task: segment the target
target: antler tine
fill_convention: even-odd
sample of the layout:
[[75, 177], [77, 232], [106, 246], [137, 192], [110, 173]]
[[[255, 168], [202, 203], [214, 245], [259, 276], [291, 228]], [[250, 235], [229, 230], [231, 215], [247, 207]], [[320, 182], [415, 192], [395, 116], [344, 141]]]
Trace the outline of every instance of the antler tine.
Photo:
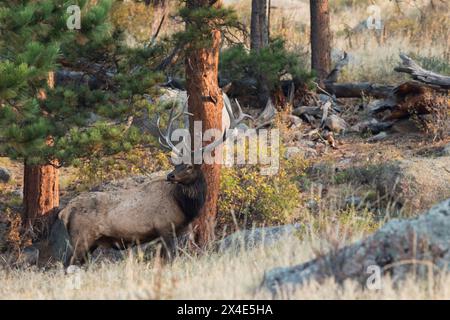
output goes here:
[[160, 121], [161, 117], [157, 117], [157, 126], [159, 133], [159, 138], [158, 140], [161, 145], [167, 149], [171, 150], [172, 151], [178, 155], [181, 155], [181, 153], [175, 146], [172, 142], [170, 138], [172, 134], [173, 128], [173, 123], [184, 113], [184, 109], [179, 113], [175, 114], [175, 109], [177, 105], [178, 104], [174, 103], [170, 111], [167, 129], [165, 135], [162, 131], [160, 125]]
[[235, 129], [239, 124], [241, 122], [247, 117], [248, 118], [253, 119], [251, 116], [242, 112], [242, 108], [236, 100], [238, 107], [238, 112], [239, 114], [237, 118], [235, 117], [231, 108], [228, 104], [224, 103], [224, 107], [225, 106], [230, 118], [230, 127], [224, 131], [223, 135], [221, 139], [217, 139], [212, 143], [204, 147], [197, 151], [208, 152], [209, 152], [213, 150], [222, 143], [227, 140], [228, 136], [228, 133]]
[[238, 118], [239, 122], [246, 118], [248, 118], [254, 121], [254, 118], [248, 114], [244, 113], [238, 100], [236, 98], [235, 100], [238, 110]]
[[188, 95], [182, 111], [185, 117], [184, 118], [184, 127], [189, 130], [190, 121], [189, 120], [189, 116], [193, 116], [193, 114], [189, 112], [188, 111], [188, 105], [189, 97]]

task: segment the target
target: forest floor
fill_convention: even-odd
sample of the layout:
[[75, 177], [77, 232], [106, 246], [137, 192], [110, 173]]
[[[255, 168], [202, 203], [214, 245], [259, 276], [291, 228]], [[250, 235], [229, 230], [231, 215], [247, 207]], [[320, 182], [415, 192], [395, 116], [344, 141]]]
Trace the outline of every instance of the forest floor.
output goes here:
[[[36, 267], [20, 268], [10, 267], [0, 261], [0, 299], [94, 299], [234, 299], [272, 299], [271, 293], [260, 288], [265, 272], [275, 267], [290, 266], [305, 262], [317, 256], [318, 252], [326, 252], [337, 243], [342, 246], [362, 238], [390, 218], [383, 213], [381, 220], [368, 228], [364, 210], [354, 210], [344, 219], [329, 214], [336, 208], [329, 203], [345, 197], [359, 195], [367, 191], [367, 186], [350, 183], [332, 183], [330, 177], [310, 174], [311, 183], [321, 184], [319, 209], [311, 212], [303, 221], [308, 231], [300, 237], [287, 237], [272, 246], [261, 245], [249, 250], [217, 252], [211, 249], [201, 254], [181, 248], [177, 257], [171, 264], [164, 264], [151, 253], [132, 251], [121, 252], [124, 258], [114, 262], [99, 257], [72, 274], [67, 274], [61, 266], [44, 269]], [[367, 143], [367, 137], [353, 134], [337, 137], [337, 149], [318, 143], [315, 147], [318, 153], [309, 159], [311, 167], [324, 163], [333, 164], [334, 169], [354, 167], [416, 157], [433, 157], [450, 143], [450, 138], [434, 142], [420, 135], [395, 133], [381, 142]], [[341, 286], [331, 280], [321, 284], [312, 283], [280, 298], [297, 299], [450, 299], [450, 275], [441, 275], [429, 282], [411, 278], [396, 288], [388, 278], [384, 278], [381, 290], [364, 290], [355, 282], [350, 281]], [[0, 166], [8, 168], [12, 173], [13, 179], [7, 184], [2, 184], [0, 202], [20, 204], [18, 192], [22, 183], [21, 164], [0, 158]], [[75, 173], [74, 169], [65, 169], [61, 174], [63, 194]], [[311, 129], [305, 126], [296, 130], [307, 132]], [[323, 224], [320, 230], [308, 226]], [[310, 199], [318, 199], [314, 194]]]
[[[363, 238], [394, 217], [420, 214], [421, 210], [406, 212], [391, 206], [390, 200], [380, 199], [373, 184], [354, 181], [345, 169], [379, 166], [399, 160], [418, 159], [433, 159], [443, 153], [444, 148], [450, 150], [450, 136], [437, 142], [421, 133], [404, 131], [392, 133], [385, 139], [374, 143], [368, 143], [369, 135], [351, 133], [336, 137], [337, 149], [306, 136], [313, 128], [304, 122], [298, 128], [289, 132], [293, 137], [298, 133], [300, 138], [288, 141], [304, 150], [308, 165], [303, 181], [302, 207], [298, 209], [302, 218], [300, 223], [305, 226], [305, 232], [295, 237], [288, 237], [271, 246], [260, 245], [250, 250], [219, 252], [209, 249], [201, 254], [180, 247], [179, 254], [171, 264], [164, 264], [150, 253], [135, 251], [119, 252], [124, 258], [114, 262], [100, 256], [73, 273], [68, 273], [60, 266], [50, 268], [40, 267], [19, 267], [9, 263], [5, 239], [6, 225], [11, 223], [2, 212], [7, 206], [16, 213], [20, 211], [22, 195], [23, 164], [0, 157], [0, 168], [9, 169], [12, 177], [8, 183], [0, 183], [0, 299], [269, 299], [273, 298], [268, 291], [260, 289], [265, 273], [272, 268], [292, 266], [308, 261], [320, 254]], [[344, 50], [350, 54], [350, 62], [340, 77], [339, 82], [358, 82], [365, 81], [394, 84], [409, 80], [408, 76], [393, 72], [393, 68], [398, 65], [398, 53], [404, 52], [415, 57], [422, 66], [443, 74], [449, 74], [448, 16], [448, 4], [442, 1], [442, 8], [421, 10], [418, 4], [429, 1], [413, 1], [414, 5], [389, 1], [378, 1], [385, 29], [382, 35], [360, 27], [368, 17], [367, 8], [373, 1], [332, 1], [333, 61], [339, 60]], [[364, 290], [358, 283], [349, 281], [342, 286], [330, 280], [323, 283], [311, 283], [281, 298], [298, 299], [450, 299], [450, 275], [436, 275], [427, 281], [411, 278], [395, 287], [389, 279], [384, 277], [381, 290]], [[297, 53], [309, 68], [309, 10], [306, 0], [275, 0], [271, 24], [273, 35], [283, 37], [291, 50]], [[79, 169], [65, 168], [60, 171], [61, 194], [63, 203], [85, 188], [79, 188]], [[346, 108], [342, 117], [351, 125], [363, 120], [364, 114], [356, 105]], [[249, 26], [250, 0], [229, 0], [237, 5], [240, 18]], [[371, 206], [348, 206], [348, 199], [359, 197]], [[428, 169], [425, 164], [420, 170], [426, 181]], [[450, 171], [450, 162], [446, 168], [441, 168], [443, 174]], [[420, 191], [426, 196], [434, 196], [425, 189]]]

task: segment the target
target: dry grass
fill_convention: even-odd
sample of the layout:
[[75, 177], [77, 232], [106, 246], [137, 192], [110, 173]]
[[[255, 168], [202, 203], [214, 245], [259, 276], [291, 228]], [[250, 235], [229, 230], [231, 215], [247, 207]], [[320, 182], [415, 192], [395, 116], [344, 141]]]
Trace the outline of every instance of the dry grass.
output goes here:
[[[318, 243], [291, 239], [279, 243], [272, 247], [258, 247], [246, 252], [210, 253], [196, 257], [183, 254], [174, 261], [172, 265], [161, 265], [159, 260], [142, 261], [138, 256], [129, 256], [121, 262], [91, 264], [74, 274], [64, 274], [63, 269], [55, 269], [43, 272], [36, 270], [0, 270], [0, 299], [7, 299], [269, 299], [273, 298], [269, 292], [259, 288], [265, 272], [274, 267], [294, 265], [310, 259], [313, 255], [313, 249], [318, 247]], [[283, 299], [450, 299], [450, 274], [434, 280], [432, 284], [411, 278], [396, 288], [388, 279], [383, 279], [382, 289], [377, 291], [363, 290], [357, 283], [349, 282], [341, 286], [330, 280], [322, 284], [312, 283], [287, 295], [278, 296]]]
[[[62, 268], [43, 270], [37, 268], [19, 269], [4, 267], [0, 256], [0, 299], [258, 299], [271, 299], [269, 292], [259, 289], [265, 272], [275, 267], [295, 265], [312, 259], [318, 248], [327, 247], [326, 239], [337, 241], [342, 245], [360, 238], [373, 228], [374, 221], [358, 212], [350, 211], [344, 217], [340, 211], [321, 211], [317, 213], [302, 213], [301, 222], [307, 227], [301, 237], [286, 239], [271, 247], [258, 247], [249, 251], [217, 253], [212, 251], [198, 256], [183, 251], [171, 265], [164, 265], [157, 259], [144, 259], [139, 255], [130, 255], [119, 262], [101, 262], [91, 263], [75, 274], [66, 274]], [[368, 29], [357, 29], [358, 25], [367, 19], [367, 8], [369, 1], [334, 1], [331, 19], [333, 35], [333, 58], [337, 59], [340, 52], [347, 51], [352, 59], [339, 81], [351, 81], [398, 82], [402, 77], [393, 73], [393, 67], [398, 65], [398, 52], [412, 53], [425, 57], [437, 57], [445, 62], [450, 60], [450, 35], [448, 28], [450, 17], [448, 0], [439, 1], [447, 8], [432, 12], [427, 0], [401, 1], [400, 10], [396, 7], [396, 1], [377, 0], [386, 28], [382, 39]], [[295, 299], [450, 299], [450, 275], [443, 275], [430, 282], [410, 278], [396, 288], [388, 279], [383, 279], [383, 288], [377, 291], [365, 290], [352, 281], [340, 286], [330, 280], [322, 284], [312, 283], [282, 298]], [[283, 36], [291, 49], [309, 61], [309, 9], [307, 0], [272, 0], [271, 32], [273, 36]], [[410, 156], [423, 151], [429, 146], [425, 142], [413, 143], [393, 139], [376, 145], [369, 145], [351, 137], [343, 142], [338, 151], [329, 150], [323, 153], [320, 160], [328, 160], [338, 166], [346, 160], [352, 165], [364, 163], [370, 159], [381, 160]], [[14, 181], [0, 187], [0, 197], [22, 186], [21, 165], [0, 157], [0, 165], [13, 169]], [[250, 0], [230, 0], [224, 2], [233, 3], [245, 23], [249, 26]], [[148, 39], [155, 27], [154, 22], [148, 30], [133, 30], [137, 39]], [[162, 34], [168, 33], [179, 27], [170, 19]], [[72, 183], [72, 179], [66, 172], [62, 184], [64, 188]], [[341, 185], [340, 198], [354, 194], [357, 190], [350, 186], [343, 197]], [[311, 191], [311, 198], [320, 196]]]
[[[331, 11], [331, 28], [333, 36], [332, 53], [334, 61], [338, 59], [344, 50], [350, 54], [350, 62], [341, 75], [340, 81], [369, 81], [381, 83], [397, 82], [406, 77], [395, 73], [392, 69], [400, 63], [398, 56], [400, 52], [416, 55], [421, 57], [438, 58], [444, 61], [449, 61], [450, 55], [448, 26], [450, 22], [450, 4], [448, 0], [439, 1], [437, 8], [433, 9], [429, 0], [399, 1], [380, 0], [376, 1], [330, 1]], [[308, 0], [272, 0], [271, 23], [271, 36], [280, 36], [287, 40], [288, 47], [303, 57], [305, 61], [309, 63], [310, 39], [310, 16]], [[370, 14], [367, 10], [372, 3], [380, 7], [380, 16], [384, 29], [379, 32], [367, 29], [365, 23]], [[250, 0], [228, 0], [227, 2], [235, 7], [246, 25], [250, 26]]]

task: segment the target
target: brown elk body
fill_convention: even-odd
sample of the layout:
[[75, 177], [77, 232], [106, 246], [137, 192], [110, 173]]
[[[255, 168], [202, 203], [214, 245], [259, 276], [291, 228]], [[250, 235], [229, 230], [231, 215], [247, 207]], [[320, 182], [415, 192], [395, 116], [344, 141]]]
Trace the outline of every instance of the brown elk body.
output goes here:
[[198, 165], [180, 164], [164, 179], [159, 178], [129, 189], [111, 192], [94, 192], [82, 194], [74, 199], [60, 212], [59, 217], [66, 227], [72, 249], [72, 257], [66, 256], [66, 263], [82, 262], [89, 253], [99, 246], [123, 248], [136, 243], [143, 243], [162, 238], [169, 250], [176, 234], [186, 227], [196, 216], [204, 204], [206, 191], [206, 181]]
[[[166, 179], [152, 179], [148, 182], [129, 188], [124, 188], [114, 191], [85, 193], [75, 198], [60, 212], [58, 221], [53, 225], [50, 238], [55, 256], [64, 260], [65, 264], [83, 261], [89, 252], [93, 251], [97, 246], [123, 248], [136, 243], [144, 243], [160, 238], [166, 243], [166, 253], [172, 251], [173, 243], [177, 234], [189, 224], [199, 213], [205, 203], [207, 188], [207, 184], [200, 164], [191, 165], [183, 163], [175, 166], [174, 170], [168, 174]], [[180, 113], [175, 112], [176, 105], [172, 106], [165, 135], [159, 126], [160, 117], [156, 122], [160, 145], [180, 156], [183, 155], [172, 142], [171, 137], [176, 122], [181, 116], [185, 116], [185, 128], [189, 128], [187, 102]], [[244, 114], [238, 103], [238, 116], [235, 118], [230, 106], [226, 108], [230, 119], [223, 137], [193, 152], [210, 152], [223, 142], [244, 118], [252, 118]]]

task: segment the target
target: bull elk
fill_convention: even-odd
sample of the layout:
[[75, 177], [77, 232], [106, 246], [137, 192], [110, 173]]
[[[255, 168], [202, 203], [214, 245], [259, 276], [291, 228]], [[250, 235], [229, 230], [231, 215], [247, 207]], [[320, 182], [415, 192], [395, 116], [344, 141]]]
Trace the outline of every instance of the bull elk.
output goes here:
[[[184, 164], [175, 165], [175, 169], [164, 178], [155, 179], [127, 189], [105, 192], [91, 192], [82, 194], [72, 200], [59, 214], [59, 218], [52, 229], [53, 238], [58, 238], [57, 233], [66, 232], [69, 241], [65, 249], [66, 255], [57, 254], [64, 260], [65, 265], [83, 262], [89, 253], [99, 246], [123, 249], [137, 243], [145, 243], [159, 238], [164, 240], [166, 253], [170, 256], [173, 251], [175, 235], [179, 234], [199, 213], [204, 204], [207, 188], [205, 178], [198, 164]], [[174, 125], [179, 117], [186, 114], [185, 108], [180, 112], [174, 112], [176, 105], [171, 110], [165, 135], [159, 125], [159, 117], [157, 122], [159, 135], [159, 141], [161, 145], [175, 152], [179, 152], [170, 139]], [[239, 107], [239, 115], [234, 117], [233, 112], [229, 109], [230, 122], [229, 129], [224, 132], [223, 139], [219, 139], [195, 152], [210, 152], [227, 138], [230, 129], [234, 129], [244, 117]]]

